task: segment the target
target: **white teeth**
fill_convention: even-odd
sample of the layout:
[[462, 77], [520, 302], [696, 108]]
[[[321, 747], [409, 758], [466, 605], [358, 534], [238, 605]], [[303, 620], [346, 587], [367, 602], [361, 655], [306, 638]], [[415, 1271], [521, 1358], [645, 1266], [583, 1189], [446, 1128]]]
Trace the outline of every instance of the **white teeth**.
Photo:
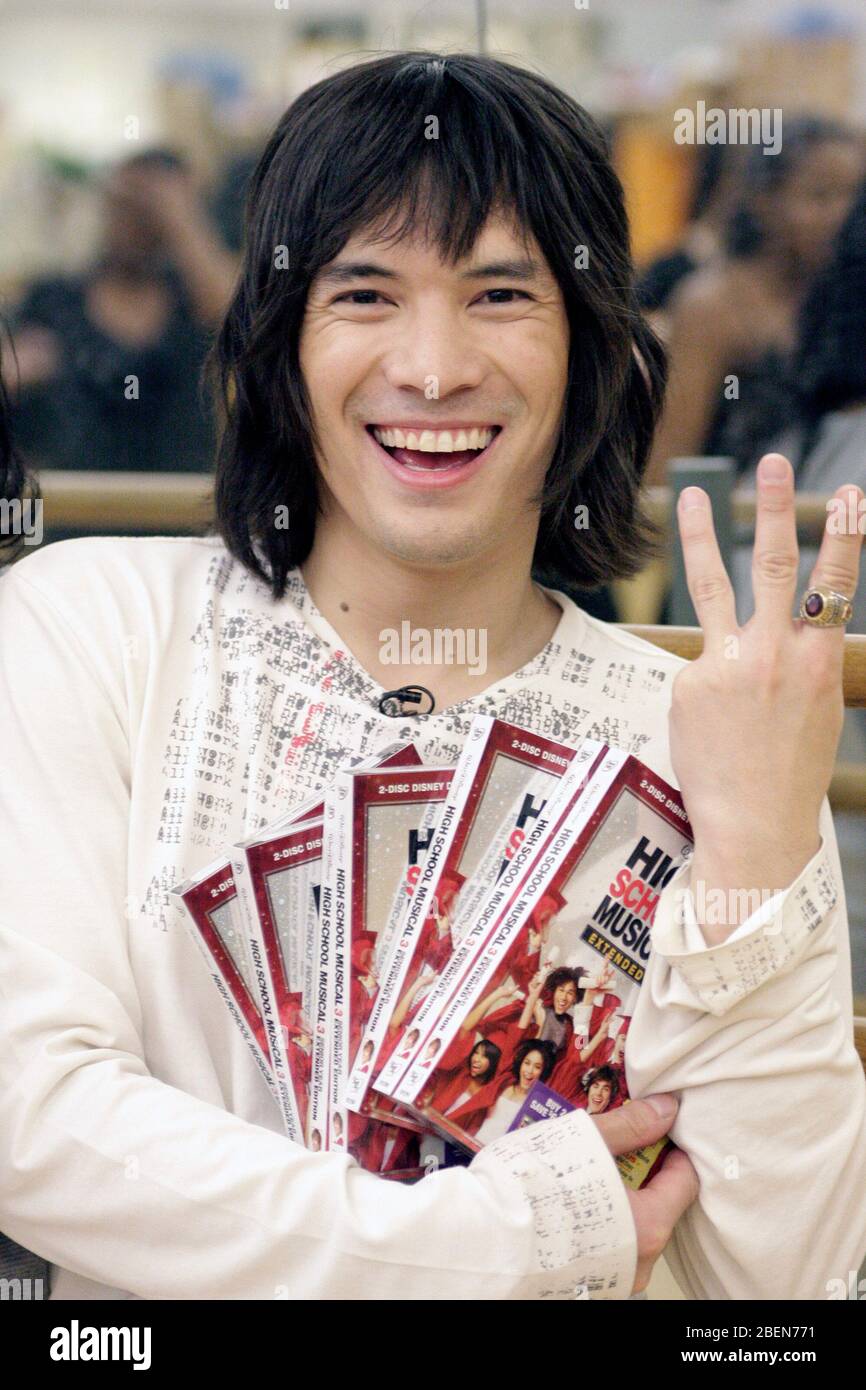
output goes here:
[[461, 451], [470, 448], [480, 450], [486, 448], [494, 437], [495, 429], [487, 427], [474, 427], [468, 430], [461, 429], [455, 432], [447, 430], [437, 431], [426, 429], [422, 431], [404, 430], [396, 427], [384, 428], [374, 427], [372, 433], [378, 442], [388, 448], [400, 447], [425, 452], [447, 453]]

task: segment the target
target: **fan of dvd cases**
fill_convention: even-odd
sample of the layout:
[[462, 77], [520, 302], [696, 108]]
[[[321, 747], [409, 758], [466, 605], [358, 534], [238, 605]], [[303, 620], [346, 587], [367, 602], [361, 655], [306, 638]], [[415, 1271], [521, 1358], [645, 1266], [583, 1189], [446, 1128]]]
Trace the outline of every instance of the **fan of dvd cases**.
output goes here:
[[[456, 767], [425, 766], [413, 744], [391, 744], [374, 757], [340, 768], [330, 786], [237, 845], [172, 891], [223, 999], [272, 1091], [290, 1139], [309, 1148], [348, 1152], [366, 1170], [411, 1181], [440, 1162], [444, 1140], [468, 1156], [507, 1131], [578, 1108], [597, 1115], [627, 1102], [626, 1053], [630, 1025], [649, 958], [651, 930], [660, 894], [689, 857], [693, 837], [679, 793], [631, 755], [588, 738], [573, 748], [518, 727], [480, 714], [474, 719]], [[663, 1158], [665, 1142], [619, 1162], [625, 1181], [639, 1187]]]

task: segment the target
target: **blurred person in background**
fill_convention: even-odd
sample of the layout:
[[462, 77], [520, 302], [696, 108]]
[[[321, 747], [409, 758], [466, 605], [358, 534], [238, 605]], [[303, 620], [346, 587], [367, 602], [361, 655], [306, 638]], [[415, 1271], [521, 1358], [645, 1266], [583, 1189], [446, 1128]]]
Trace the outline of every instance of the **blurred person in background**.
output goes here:
[[738, 146], [706, 145], [697, 149], [698, 161], [691, 206], [687, 223], [677, 244], [672, 250], [656, 258], [642, 271], [636, 286], [640, 305], [656, 330], [667, 340], [670, 328], [668, 310], [677, 289], [685, 278], [703, 266], [715, 261], [721, 255], [724, 232], [741, 179], [741, 161], [732, 157], [740, 152]]
[[207, 471], [212, 467], [215, 434], [209, 410], [201, 396], [198, 382], [211, 337], [229, 300], [235, 272], [234, 258], [221, 244], [200, 204], [189, 169], [176, 154], [155, 148], [120, 162], [104, 184], [103, 240], [94, 266], [81, 276], [40, 280], [27, 289], [14, 317], [14, 362], [9, 355], [6, 379], [16, 405], [16, 435], [20, 449], [39, 466], [76, 469], [165, 471]]
[[647, 474], [647, 483], [664, 483], [671, 457], [731, 456], [741, 472], [754, 457], [759, 440], [777, 431], [791, 417], [787, 362], [796, 342], [797, 317], [803, 300], [828, 255], [835, 236], [848, 211], [865, 168], [861, 138], [845, 125], [817, 117], [803, 117], [784, 123], [782, 150], [769, 156], [759, 144], [747, 151], [741, 197], [728, 222], [725, 257], [684, 279], [670, 305], [670, 381], [668, 398]]
[[[830, 495], [843, 479], [853, 481], [866, 491], [866, 186], [864, 182], [837, 237], [829, 262], [816, 278], [800, 313], [798, 339], [791, 363], [789, 426], [760, 442], [740, 485], [754, 489], [759, 456], [768, 451], [784, 453], [794, 464], [797, 491]], [[866, 632], [866, 579], [861, 578], [849, 631]], [[803, 547], [800, 556], [801, 582], [806, 580], [815, 559], [815, 549]], [[752, 601], [746, 575], [737, 595], [744, 612]], [[866, 514], [860, 525], [866, 529]]]

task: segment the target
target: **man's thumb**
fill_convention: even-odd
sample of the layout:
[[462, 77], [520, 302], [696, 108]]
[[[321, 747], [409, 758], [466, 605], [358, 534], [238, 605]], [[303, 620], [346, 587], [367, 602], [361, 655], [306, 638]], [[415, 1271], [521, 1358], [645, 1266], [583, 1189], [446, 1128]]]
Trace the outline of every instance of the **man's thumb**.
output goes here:
[[616, 1110], [593, 1117], [612, 1155], [626, 1154], [637, 1148], [654, 1142], [667, 1134], [677, 1113], [678, 1102], [673, 1095], [663, 1093], [639, 1100], [631, 1101]]

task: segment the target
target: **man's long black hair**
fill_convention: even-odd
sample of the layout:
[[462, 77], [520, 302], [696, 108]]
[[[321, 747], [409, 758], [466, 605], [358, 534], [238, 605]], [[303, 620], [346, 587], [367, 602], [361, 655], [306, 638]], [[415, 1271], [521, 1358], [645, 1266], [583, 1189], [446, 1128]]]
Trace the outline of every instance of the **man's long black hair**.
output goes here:
[[[216, 475], [217, 527], [231, 553], [282, 597], [288, 571], [305, 560], [312, 548], [318, 507], [313, 421], [299, 366], [299, 338], [309, 284], [362, 227], [396, 239], [414, 230], [427, 237], [448, 265], [469, 253], [490, 212], [504, 210], [535, 237], [563, 293], [571, 331], [567, 390], [560, 434], [544, 483], [534, 569], [586, 588], [635, 573], [658, 548], [658, 534], [638, 506], [638, 490], [664, 394], [665, 360], [662, 346], [641, 316], [635, 296], [624, 197], [601, 129], [579, 105], [539, 75], [499, 60], [481, 56], [404, 52], [361, 63], [317, 83], [298, 97], [279, 121], [251, 178], [246, 209], [243, 267], [212, 356], [224, 418]], [[274, 525], [279, 506], [289, 507], [287, 529]], [[587, 527], [576, 526], [576, 506], [586, 505]]]

